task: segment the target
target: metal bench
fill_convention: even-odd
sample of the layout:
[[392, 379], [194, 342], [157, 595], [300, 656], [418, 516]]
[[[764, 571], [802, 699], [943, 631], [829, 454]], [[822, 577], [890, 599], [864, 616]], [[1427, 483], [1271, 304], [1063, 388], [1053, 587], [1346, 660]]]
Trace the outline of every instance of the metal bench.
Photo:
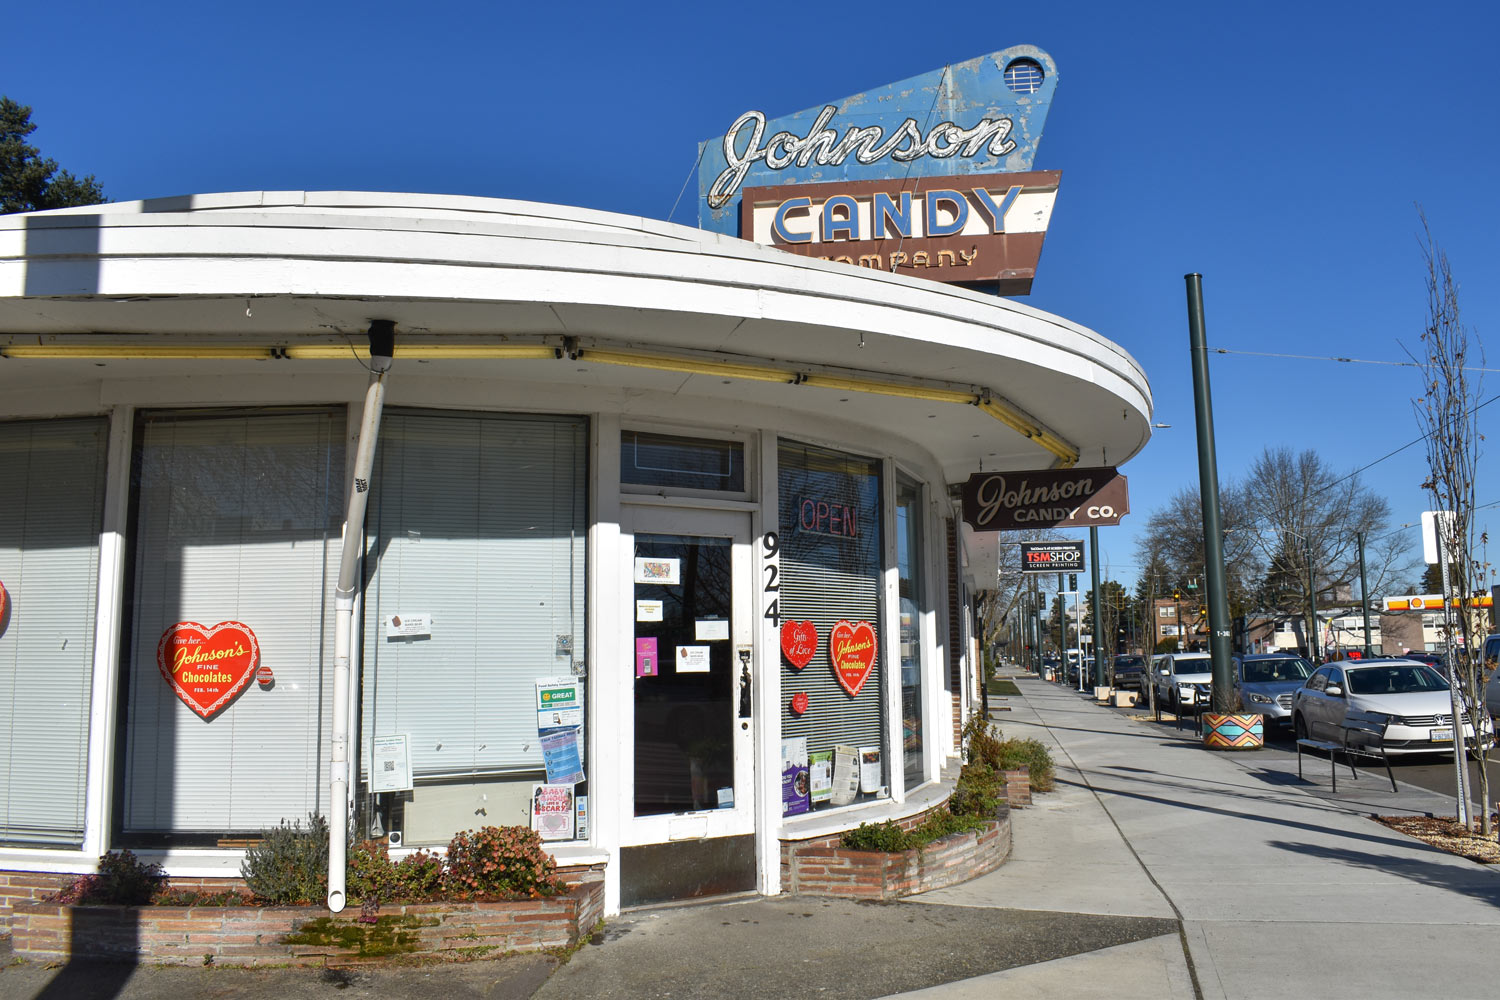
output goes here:
[[1351, 771], [1351, 775], [1357, 779], [1354, 757], [1380, 760], [1386, 768], [1393, 792], [1398, 790], [1384, 745], [1385, 733], [1390, 720], [1388, 715], [1351, 709], [1346, 714], [1338, 727], [1337, 737], [1328, 739], [1316, 738], [1317, 722], [1308, 737], [1297, 739], [1298, 775], [1302, 780], [1302, 754], [1304, 749], [1326, 751], [1329, 755], [1333, 791], [1337, 793], [1337, 756], [1342, 753]]

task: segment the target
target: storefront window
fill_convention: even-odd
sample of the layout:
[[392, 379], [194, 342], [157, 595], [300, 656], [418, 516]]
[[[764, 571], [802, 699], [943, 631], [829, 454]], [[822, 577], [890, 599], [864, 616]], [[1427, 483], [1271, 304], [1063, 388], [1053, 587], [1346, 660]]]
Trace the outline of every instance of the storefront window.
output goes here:
[[94, 650], [95, 606], [107, 428], [104, 419], [0, 422], [0, 843], [80, 846], [83, 838], [90, 691]]
[[921, 784], [924, 778], [923, 750], [920, 623], [924, 603], [922, 564], [924, 553], [922, 523], [921, 486], [901, 475], [897, 480], [895, 513], [900, 607], [899, 614], [904, 778], [908, 789]]
[[125, 835], [212, 845], [218, 837], [252, 835], [262, 829], [327, 810], [326, 719], [331, 690], [332, 634], [329, 611], [339, 556], [342, 515], [345, 412], [328, 410], [311, 412], [145, 415], [139, 422], [132, 477], [132, 564], [123, 703], [124, 771], [117, 810]]
[[621, 482], [627, 486], [667, 487], [686, 490], [744, 494], [746, 488], [744, 443], [737, 441], [694, 438], [631, 430], [625, 430], [621, 436]]
[[[576, 813], [587, 817], [583, 725], [587, 503], [587, 422], [583, 418], [388, 412], [383, 421], [366, 527], [368, 538], [362, 664], [362, 822], [367, 835], [401, 832], [405, 844], [446, 844], [456, 832], [484, 824], [528, 823], [533, 801], [569, 800], [567, 817], [550, 816], [546, 838], [577, 838]], [[410, 771], [409, 787], [391, 788], [385, 768]], [[381, 773], [371, 772], [378, 754]]]
[[[777, 604], [783, 629], [782, 689], [789, 707], [782, 719], [783, 767], [792, 776], [783, 792], [783, 812], [789, 815], [888, 794], [889, 760], [885, 744], [884, 671], [880, 656], [885, 624], [881, 619], [881, 486], [879, 461], [783, 440], [779, 450], [780, 568]], [[816, 631], [816, 653], [808, 660], [787, 651], [810, 641], [809, 631]], [[799, 764], [807, 770], [809, 782], [798, 779]]]

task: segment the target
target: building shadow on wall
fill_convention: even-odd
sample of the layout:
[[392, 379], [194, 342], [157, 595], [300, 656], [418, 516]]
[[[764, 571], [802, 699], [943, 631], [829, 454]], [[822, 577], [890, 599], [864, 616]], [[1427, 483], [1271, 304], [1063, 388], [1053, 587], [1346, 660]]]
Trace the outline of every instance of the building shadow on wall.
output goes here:
[[69, 946], [70, 958], [33, 1000], [111, 1000], [121, 995], [137, 969], [140, 944], [140, 923], [137, 910], [131, 907], [100, 906], [75, 908], [72, 915]]

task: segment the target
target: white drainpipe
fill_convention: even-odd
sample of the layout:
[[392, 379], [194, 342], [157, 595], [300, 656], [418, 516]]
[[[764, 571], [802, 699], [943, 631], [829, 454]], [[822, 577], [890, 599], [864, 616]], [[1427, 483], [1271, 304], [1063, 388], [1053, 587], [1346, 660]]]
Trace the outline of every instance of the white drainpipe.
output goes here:
[[335, 596], [335, 645], [331, 734], [329, 843], [327, 907], [336, 914], [344, 909], [346, 902], [346, 882], [349, 776], [348, 717], [352, 684], [351, 663], [354, 600], [358, 589], [357, 571], [362, 547], [362, 532], [384, 396], [384, 379], [393, 362], [394, 322], [376, 319], [370, 325], [370, 373], [357, 446], [352, 483], [347, 505], [339, 575]]

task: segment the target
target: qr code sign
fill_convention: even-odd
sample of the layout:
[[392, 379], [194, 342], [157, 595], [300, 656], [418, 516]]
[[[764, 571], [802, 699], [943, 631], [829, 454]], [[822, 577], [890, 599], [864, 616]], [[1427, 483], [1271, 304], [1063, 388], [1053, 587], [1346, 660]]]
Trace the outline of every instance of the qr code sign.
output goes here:
[[395, 767], [396, 762], [392, 760], [387, 760], [382, 762], [383, 764], [383, 770], [387, 772], [394, 772], [396, 768]]

